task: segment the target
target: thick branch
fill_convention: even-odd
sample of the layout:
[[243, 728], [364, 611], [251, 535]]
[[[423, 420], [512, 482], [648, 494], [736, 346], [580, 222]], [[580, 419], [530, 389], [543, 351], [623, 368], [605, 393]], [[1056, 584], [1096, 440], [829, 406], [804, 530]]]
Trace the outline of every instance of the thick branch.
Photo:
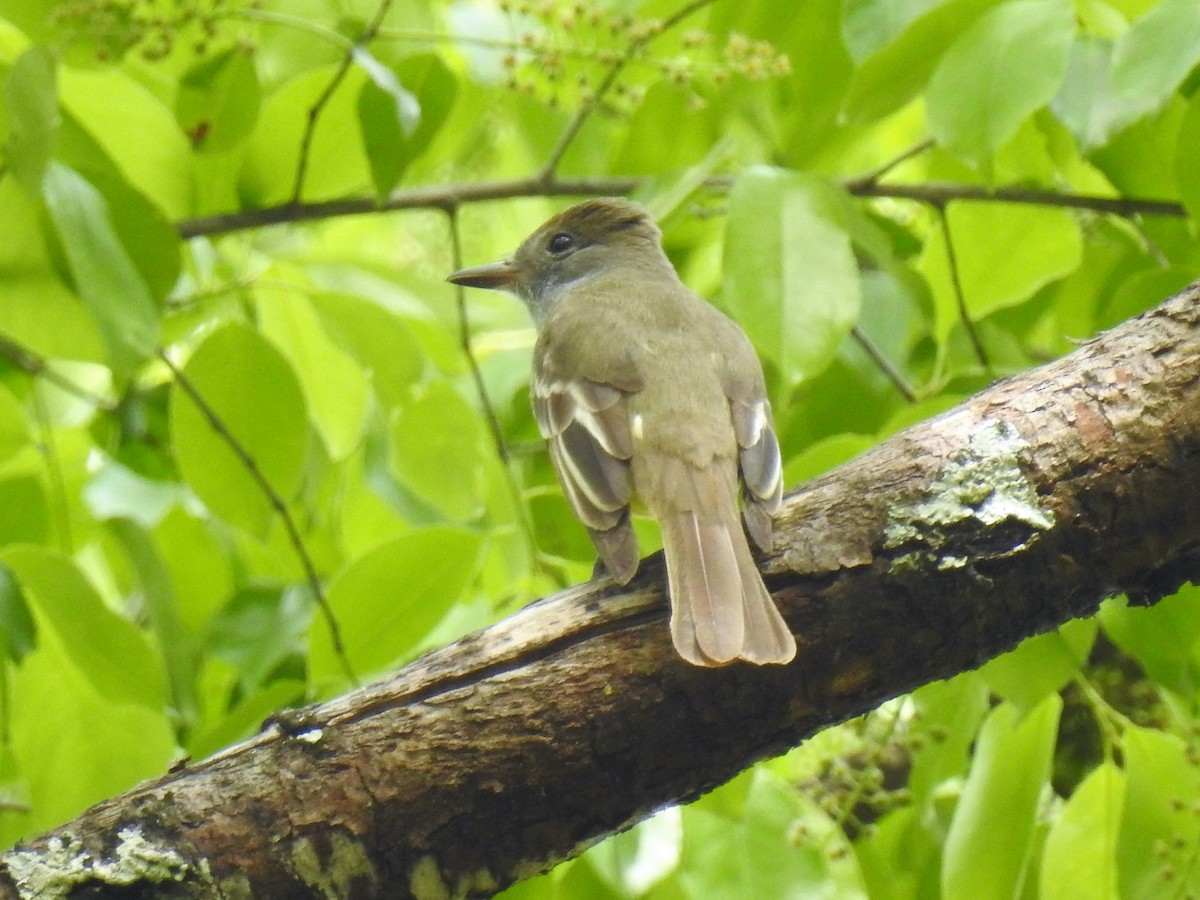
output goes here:
[[788, 667], [696, 669], [674, 656], [666, 625], [661, 559], [652, 558], [626, 591], [605, 582], [584, 585], [537, 603], [499, 625], [426, 656], [387, 680], [271, 725], [255, 738], [93, 808], [68, 825], [5, 855], [8, 894], [22, 878], [28, 897], [46, 886], [29, 886], [39, 863], [87, 882], [90, 896], [131, 896], [129, 887], [109, 887], [118, 875], [145, 880], [156, 897], [481, 896], [539, 870], [662, 805], [694, 798], [748, 765], [915, 686], [971, 668], [1028, 636], [1094, 610], [1101, 597], [1124, 590], [1135, 600], [1154, 600], [1200, 571], [1200, 284], [1153, 311], [1114, 330], [1065, 358], [994, 386], [947, 414], [913, 428], [788, 496], [776, 550], [764, 563], [769, 583], [802, 644], [799, 658]]

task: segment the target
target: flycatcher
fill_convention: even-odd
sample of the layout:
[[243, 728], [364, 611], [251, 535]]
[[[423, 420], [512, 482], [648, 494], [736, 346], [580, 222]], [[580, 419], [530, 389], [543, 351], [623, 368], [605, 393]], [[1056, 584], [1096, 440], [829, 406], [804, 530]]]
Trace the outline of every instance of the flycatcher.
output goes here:
[[504, 261], [455, 272], [448, 280], [461, 285], [511, 291], [527, 304], [537, 327], [532, 392], [534, 414], [572, 509], [585, 525], [607, 570], [618, 583], [627, 583], [638, 570], [639, 554], [629, 508], [636, 495], [660, 524], [667, 566], [673, 644], [683, 658], [698, 666], [720, 666], [740, 658], [758, 664], [790, 662], [796, 652], [795, 640], [763, 584], [738, 517], [739, 481], [746, 527], [760, 548], [770, 549], [773, 517], [782, 502], [782, 467], [761, 367], [748, 338], [732, 320], [685, 287], [660, 246], [661, 233], [645, 210], [630, 201], [609, 198], [583, 202], [550, 219]]

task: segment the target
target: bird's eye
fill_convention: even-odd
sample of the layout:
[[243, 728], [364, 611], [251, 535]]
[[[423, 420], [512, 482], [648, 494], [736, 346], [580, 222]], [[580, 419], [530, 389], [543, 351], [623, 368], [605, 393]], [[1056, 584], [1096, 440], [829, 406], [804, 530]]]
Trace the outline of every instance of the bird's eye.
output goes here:
[[560, 255], [572, 249], [575, 244], [575, 240], [572, 235], [565, 233], [558, 233], [551, 238], [547, 245], [547, 251], [554, 255]]

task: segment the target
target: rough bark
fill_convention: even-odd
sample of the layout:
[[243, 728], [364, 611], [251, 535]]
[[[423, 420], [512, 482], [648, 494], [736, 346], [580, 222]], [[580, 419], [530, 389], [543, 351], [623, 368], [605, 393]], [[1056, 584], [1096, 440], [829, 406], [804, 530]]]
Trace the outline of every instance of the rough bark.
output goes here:
[[479, 897], [543, 869], [665, 804], [693, 799], [752, 763], [920, 684], [969, 669], [1033, 634], [1094, 610], [1101, 598], [1118, 591], [1148, 603], [1200, 574], [1200, 284], [1060, 360], [998, 384], [944, 415], [915, 427], [788, 496], [774, 553], [763, 561], [769, 585], [802, 643], [799, 658], [788, 667], [697, 669], [676, 658], [667, 632], [661, 560], [651, 559], [626, 591], [598, 581], [547, 598], [496, 626], [422, 658], [385, 681], [271, 724], [253, 739], [103, 803], [3, 857], [0, 896], [177, 897]]

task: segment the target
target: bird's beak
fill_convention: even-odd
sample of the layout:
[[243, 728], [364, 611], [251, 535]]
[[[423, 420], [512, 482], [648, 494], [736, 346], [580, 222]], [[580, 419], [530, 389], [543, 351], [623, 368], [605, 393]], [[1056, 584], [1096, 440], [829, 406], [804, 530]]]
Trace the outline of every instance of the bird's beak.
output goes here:
[[459, 270], [448, 276], [447, 281], [460, 285], [488, 289], [503, 290], [511, 288], [520, 274], [519, 268], [511, 261], [505, 260], [498, 262]]

